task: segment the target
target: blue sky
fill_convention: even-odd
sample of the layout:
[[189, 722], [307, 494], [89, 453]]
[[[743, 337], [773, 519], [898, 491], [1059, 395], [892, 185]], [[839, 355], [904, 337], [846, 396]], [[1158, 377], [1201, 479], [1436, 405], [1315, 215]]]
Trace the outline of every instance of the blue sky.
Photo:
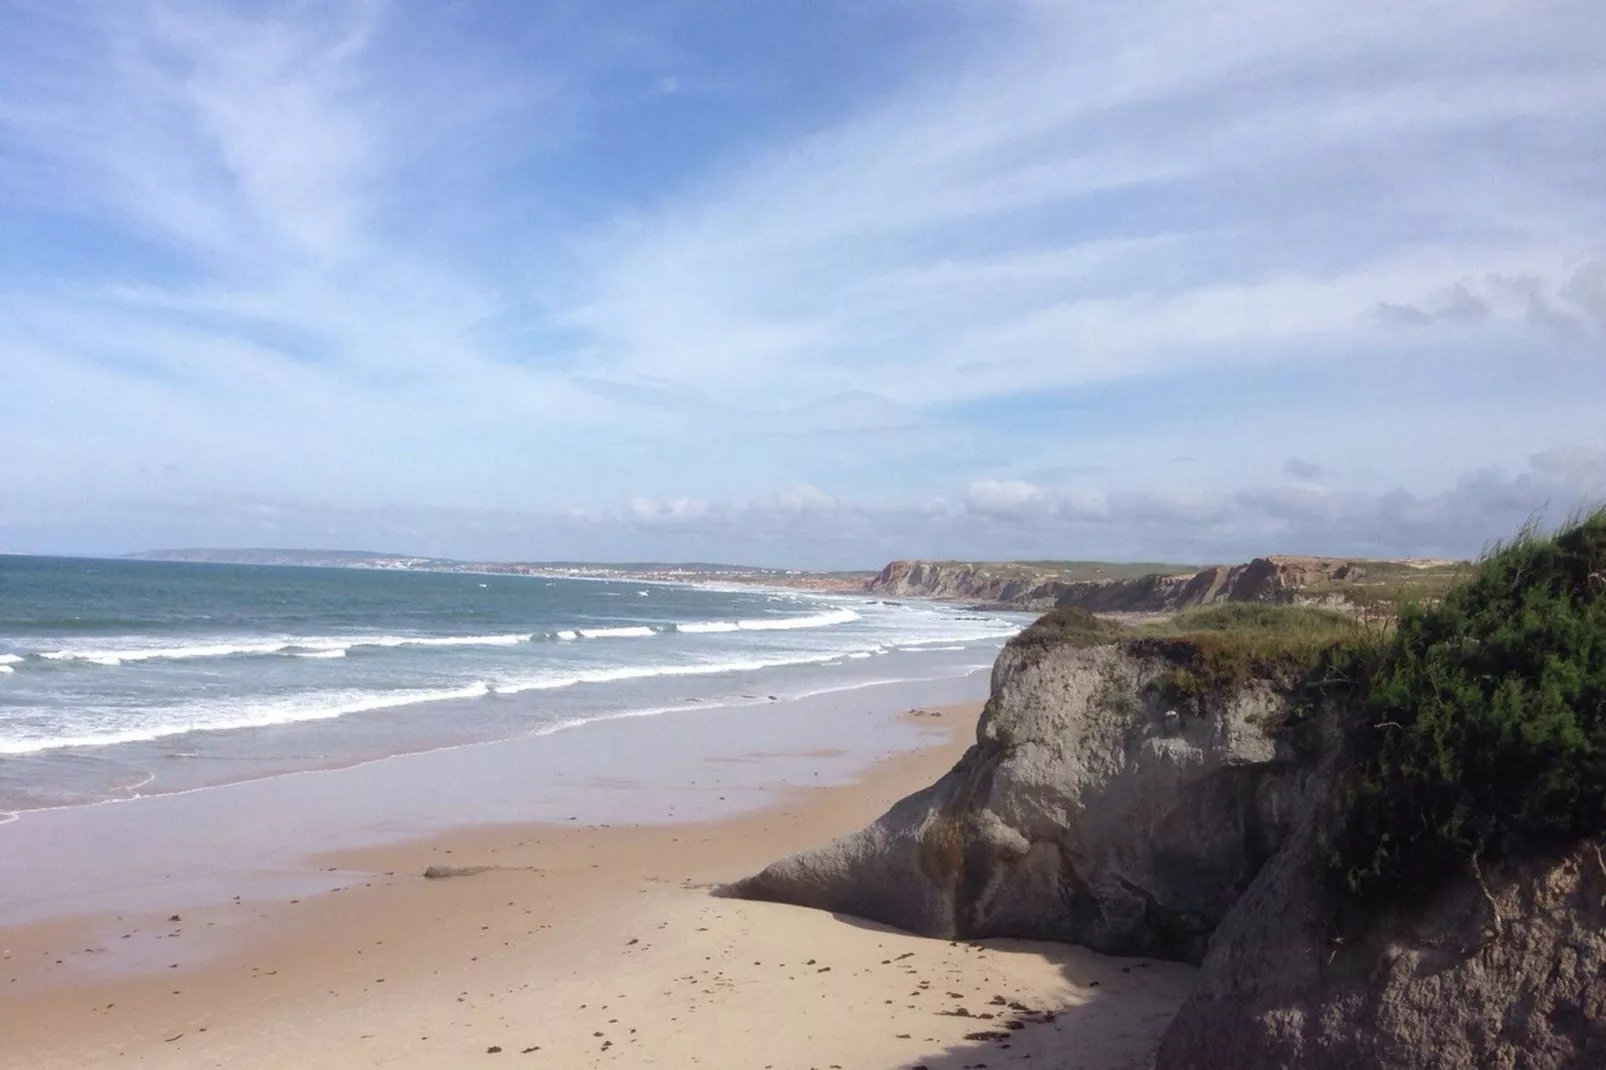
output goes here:
[[1606, 496], [1606, 31], [1592, 0], [1085, 2], [938, 0], [383, 3], [8, 0], [0, 20], [0, 551], [102, 553], [170, 545], [329, 546], [496, 558], [717, 559], [814, 566], [870, 566], [894, 555], [1229, 560], [1267, 552], [1469, 555], [1539, 510], [1552, 517]]

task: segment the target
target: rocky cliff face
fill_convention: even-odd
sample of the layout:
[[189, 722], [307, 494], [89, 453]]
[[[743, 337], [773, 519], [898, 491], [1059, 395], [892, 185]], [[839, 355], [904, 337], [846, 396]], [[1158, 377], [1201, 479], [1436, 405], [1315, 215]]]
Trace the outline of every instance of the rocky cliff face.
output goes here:
[[1276, 727], [1286, 714], [1286, 699], [1264, 684], [1250, 687], [1201, 716], [1176, 714], [1153, 684], [1172, 668], [1112, 646], [1080, 650], [1015, 643], [1005, 649], [994, 670], [992, 697], [978, 726], [977, 743], [942, 781], [902, 801], [872, 826], [829, 845], [782, 860], [728, 890], [733, 894], [839, 911], [943, 938], [1019, 937], [1070, 941], [1108, 952], [1201, 961], [1210, 933], [1284, 840], [1299, 806], [1310, 766]]
[[1216, 932], [1197, 987], [1163, 1038], [1155, 1070], [1238, 1070], [1242, 1068], [1449, 1070], [1496, 1067], [1524, 1070], [1581, 1070], [1606, 1066], [1606, 869], [1597, 845], [1587, 842], [1497, 869], [1452, 880], [1424, 901], [1357, 924], [1324, 885], [1309, 828], [1304, 829], [1263, 871]]
[[1370, 566], [1398, 564], [1324, 558], [1273, 556], [1234, 566], [1213, 566], [1195, 573], [1115, 579], [1067, 579], [1056, 576], [1050, 568], [1004, 564], [944, 563], [900, 560], [888, 564], [868, 586], [869, 591], [887, 596], [936, 598], [972, 602], [996, 608], [1044, 610], [1060, 606], [1074, 606], [1094, 612], [1174, 612], [1184, 608], [1227, 602], [1305, 603], [1343, 605], [1347, 600], [1342, 588], [1364, 583]]
[[1306, 1068], [1581, 1070], [1606, 1066], [1606, 862], [1598, 843], [1586, 841], [1451, 879], [1422, 901], [1368, 913], [1337, 891], [1319, 856], [1320, 821], [1345, 755], [1346, 730], [1359, 711], [1334, 700], [1286, 726], [1292, 700], [1269, 681], [1255, 680], [1198, 713], [1174, 713], [1163, 698], [1169, 663], [1134, 646], [1028, 642], [1029, 632], [1007, 646], [994, 669], [993, 690], [972, 748], [940, 782], [898, 803], [872, 826], [826, 846], [781, 860], [725, 892], [843, 912], [941, 938], [1019, 937], [1077, 942], [1104, 952], [1203, 962], [1198, 985], [1164, 1036], [1155, 1070]]

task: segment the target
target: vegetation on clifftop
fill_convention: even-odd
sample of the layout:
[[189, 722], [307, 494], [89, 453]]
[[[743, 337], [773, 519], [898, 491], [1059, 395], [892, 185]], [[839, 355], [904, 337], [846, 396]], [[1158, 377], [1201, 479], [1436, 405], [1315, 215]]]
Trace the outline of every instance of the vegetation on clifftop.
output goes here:
[[1134, 654], [1166, 660], [1174, 667], [1153, 683], [1184, 711], [1200, 712], [1257, 679], [1288, 692], [1297, 715], [1323, 693], [1351, 703], [1350, 766], [1342, 772], [1323, 843], [1327, 861], [1348, 889], [1369, 902], [1392, 900], [1431, 888], [1444, 878], [1516, 850], [1606, 833], [1606, 508], [1575, 519], [1550, 536], [1531, 528], [1491, 552], [1433, 602], [1407, 602], [1388, 626], [1309, 606], [1232, 603], [1185, 611], [1165, 620], [1128, 627], [1070, 606], [1050, 612], [1011, 641], [1027, 650], [1121, 644]]
[[1136, 655], [1161, 657], [1176, 666], [1160, 683], [1178, 704], [1196, 714], [1239, 691], [1253, 679], [1265, 680], [1287, 691], [1312, 689], [1328, 685], [1347, 686], [1367, 662], [1366, 653], [1375, 647], [1378, 631], [1343, 613], [1314, 607], [1273, 604], [1231, 603], [1185, 611], [1168, 620], [1138, 629], [1127, 645]]
[[1010, 641], [1016, 648], [1087, 647], [1121, 643], [1137, 656], [1159, 658], [1175, 667], [1156, 683], [1182, 708], [1195, 713], [1239, 690], [1251, 679], [1264, 679], [1288, 689], [1328, 681], [1346, 683], [1376, 644], [1379, 631], [1344, 613], [1313, 607], [1281, 604], [1229, 603], [1187, 610], [1166, 619], [1129, 627], [1072, 606], [1050, 611]]
[[1432, 606], [1405, 607], [1379, 669], [1371, 677], [1364, 721], [1356, 732], [1357, 762], [1346, 774], [1326, 846], [1329, 861], [1352, 891], [1369, 900], [1389, 899], [1432, 887], [1440, 878], [1506, 852], [1606, 832], [1606, 509], [1575, 520], [1548, 538], [1531, 529], [1484, 557], [1472, 577]]

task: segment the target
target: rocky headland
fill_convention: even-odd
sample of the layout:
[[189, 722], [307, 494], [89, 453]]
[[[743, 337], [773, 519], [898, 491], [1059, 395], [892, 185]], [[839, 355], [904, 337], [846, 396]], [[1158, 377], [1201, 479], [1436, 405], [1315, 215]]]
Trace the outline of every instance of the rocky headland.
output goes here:
[[[1103, 951], [1201, 964], [1195, 989], [1165, 1034], [1156, 1055], [1159, 1070], [1259, 1067], [1509, 1068], [1569, 1070], [1606, 1066], [1606, 858], [1606, 514], [1597, 514], [1549, 539], [1528, 536], [1493, 555], [1436, 603], [1411, 607], [1387, 629], [1320, 608], [1287, 604], [1187, 608], [1167, 624], [1127, 629], [1067, 605], [1014, 638], [998, 659], [975, 743], [949, 773], [856, 834], [776, 862], [725, 893], [844, 912], [943, 939], [1019, 937], [1068, 941]], [[1263, 559], [1210, 588], [1275, 590], [1290, 573], [1285, 559]], [[933, 578], [912, 568], [890, 582], [928, 586]]]
[[867, 586], [868, 592], [891, 597], [922, 597], [964, 602], [988, 609], [1043, 611], [1068, 605], [1098, 613], [1158, 614], [1229, 602], [1311, 605], [1364, 611], [1397, 603], [1403, 598], [1436, 596], [1468, 571], [1467, 563], [1436, 559], [1382, 560], [1279, 555], [1257, 558], [1246, 563], [1199, 568], [1161, 565], [1116, 565], [1092, 562], [1063, 563], [892, 561]]

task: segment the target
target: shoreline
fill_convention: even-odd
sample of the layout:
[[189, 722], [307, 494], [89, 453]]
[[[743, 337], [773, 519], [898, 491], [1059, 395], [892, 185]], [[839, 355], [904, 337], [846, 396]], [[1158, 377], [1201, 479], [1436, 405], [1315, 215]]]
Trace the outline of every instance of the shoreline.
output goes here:
[[[1118, 962], [1069, 946], [933, 941], [797, 908], [709, 897], [707, 885], [747, 875], [773, 859], [855, 829], [947, 770], [971, 740], [977, 704], [897, 718], [920, 742], [813, 787], [841, 753], [766, 747], [707, 757], [713, 767], [763, 771], [767, 805], [733, 815], [669, 824], [488, 823], [380, 844], [333, 849], [310, 859], [313, 868], [364, 877], [315, 894], [238, 899], [199, 908], [127, 910], [0, 930], [0, 1033], [9, 1038], [0, 1065], [374, 1065], [479, 1066], [496, 1054], [547, 1066], [773, 1066], [951, 1067], [1075, 1049], [1094, 1067], [1137, 1065], [1179, 1000], [1193, 971], [1173, 964]], [[991, 1022], [958, 1015], [1004, 1013], [995, 996], [1041, 1012], [1002, 1039], [964, 1040]], [[428, 865], [493, 866], [468, 876], [425, 880]]]
[[[308, 868], [306, 856], [424, 837], [454, 829], [546, 821], [589, 825], [707, 821], [765, 808], [777, 792], [790, 786], [846, 783], [877, 760], [920, 747], [922, 730], [898, 715], [913, 706], [941, 706], [985, 697], [988, 677], [979, 671], [965, 676], [883, 682], [757, 705], [694, 705], [658, 716], [590, 719], [568, 730], [393, 755], [354, 765], [317, 768], [87, 805], [32, 810], [0, 826], [0, 853], [10, 864], [0, 872], [0, 927], [158, 901], [180, 908], [226, 901], [249, 874], [247, 897], [313, 894], [348, 878]], [[753, 752], [770, 756], [762, 765], [727, 760]]]
[[[911, 611], [858, 605], [856, 598], [775, 589], [798, 603], [704, 590], [685, 605], [669, 600], [653, 612], [631, 600], [618, 619], [658, 622], [607, 628], [586, 620], [613, 620], [584, 593], [565, 595], [582, 608], [511, 623], [503, 618], [530, 596], [493, 579], [491, 592], [446, 590], [456, 599], [494, 598], [485, 621], [453, 624], [453, 635], [412, 638], [405, 619], [388, 633], [382, 623], [362, 633], [264, 625], [257, 637], [201, 635], [188, 645], [154, 635], [120, 640], [0, 640], [0, 650], [17, 649], [16, 700], [5, 707], [0, 742], [0, 813], [22, 815], [320, 769], [351, 767], [394, 756], [511, 739], [584, 721], [799, 698], [840, 688], [963, 674], [991, 661], [1000, 643], [1021, 626], [1013, 618], [978, 621], [933, 606]], [[684, 601], [704, 585], [658, 581]], [[118, 706], [102, 725], [74, 712], [100, 710], [98, 703]], [[645, 634], [651, 629], [655, 643], [614, 641], [614, 633]], [[412, 650], [437, 643], [468, 650]], [[351, 648], [351, 659], [322, 659]]]
[[[154, 773], [144, 782], [125, 788], [126, 795], [89, 801], [0, 809], [0, 826], [33, 815], [128, 804], [147, 799], [202, 793], [236, 786], [297, 777], [340, 773], [386, 762], [479, 747], [491, 747], [527, 739], [539, 739], [579, 729], [616, 722], [699, 713], [716, 710], [742, 710], [766, 708], [872, 688], [890, 688], [908, 684], [958, 681], [985, 671], [977, 669], [962, 675], [937, 676], [924, 680], [901, 679], [860, 681], [829, 686], [780, 699], [775, 696], [724, 698], [666, 706], [606, 712], [591, 716], [578, 716], [515, 735], [441, 743], [367, 757], [340, 759], [299, 768], [269, 771], [218, 782], [146, 792], [141, 790], [154, 780]], [[162, 737], [137, 742], [156, 742]]]

